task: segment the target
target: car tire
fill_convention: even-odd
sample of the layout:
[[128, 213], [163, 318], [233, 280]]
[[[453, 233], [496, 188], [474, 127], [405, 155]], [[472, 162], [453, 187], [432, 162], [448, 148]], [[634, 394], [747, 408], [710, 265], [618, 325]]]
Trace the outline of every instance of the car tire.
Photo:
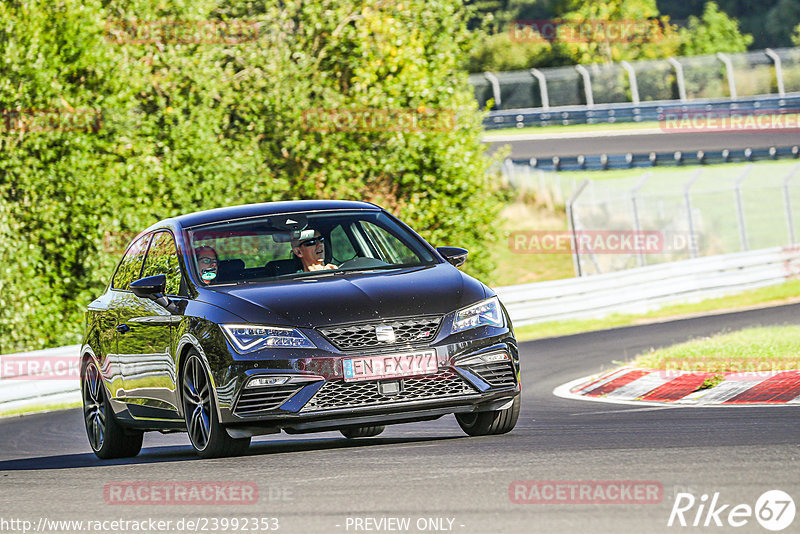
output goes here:
[[365, 426], [351, 427], [340, 429], [340, 431], [344, 437], [349, 439], [373, 437], [382, 433], [385, 429], [385, 425], [372, 425], [370, 426]]
[[456, 414], [457, 422], [464, 432], [471, 436], [497, 435], [506, 433], [512, 430], [515, 426], [518, 419], [521, 401], [519, 395], [514, 398], [512, 406], [506, 409], [483, 412], [477, 412], [461, 414]]
[[198, 353], [192, 350], [187, 356], [182, 368], [181, 391], [182, 403], [185, 420], [191, 443], [198, 455], [203, 458], [215, 458], [241, 455], [249, 448], [250, 438], [232, 438], [219, 422], [210, 379], [203, 363]]
[[109, 396], [104, 386], [102, 377], [94, 361], [88, 359], [83, 366], [81, 374], [81, 390], [83, 402], [83, 410], [85, 426], [90, 445], [96, 456], [101, 459], [108, 459], [134, 457], [140, 452], [143, 441], [143, 432], [125, 429], [116, 419], [110, 405]]

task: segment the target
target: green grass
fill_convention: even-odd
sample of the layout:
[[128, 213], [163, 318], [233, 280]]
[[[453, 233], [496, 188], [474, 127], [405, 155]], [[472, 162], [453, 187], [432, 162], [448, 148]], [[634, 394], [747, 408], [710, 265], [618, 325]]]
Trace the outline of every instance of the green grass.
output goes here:
[[619, 131], [635, 130], [659, 128], [661, 123], [655, 121], [650, 122], [639, 122], [588, 124], [558, 125], [550, 126], [536, 126], [520, 128], [512, 128], [493, 130], [485, 130], [484, 135], [501, 135], [537, 133], [551, 133], [555, 132], [562, 133], [580, 132]]
[[[693, 340], [637, 356], [631, 364], [635, 367], [654, 369], [714, 372], [712, 373], [771, 371], [800, 369], [800, 326], [750, 328]], [[706, 387], [712, 387], [717, 384], [711, 383]]]
[[555, 321], [522, 326], [515, 328], [516, 337], [520, 341], [559, 336], [655, 322], [710, 312], [733, 311], [739, 309], [769, 304], [774, 305], [790, 301], [794, 298], [800, 297], [800, 280], [792, 280], [785, 283], [748, 291], [726, 297], [708, 299], [695, 303], [671, 305], [643, 314], [615, 314], [598, 319]]
[[0, 410], [0, 417], [6, 417], [37, 413], [48, 411], [62, 410], [80, 407], [82, 405], [81, 401], [77, 401], [73, 402], [49, 403], [45, 402], [38, 404], [30, 405], [24, 408], [20, 408], [11, 410]]
[[532, 254], [516, 252], [508, 241], [512, 231], [548, 230], [561, 231], [567, 230], [566, 216], [562, 210], [551, 210], [519, 199], [507, 205], [503, 213], [503, 233], [501, 239], [489, 244], [490, 253], [495, 260], [497, 267], [490, 277], [483, 281], [495, 287], [574, 277], [574, 271], [571, 254]]

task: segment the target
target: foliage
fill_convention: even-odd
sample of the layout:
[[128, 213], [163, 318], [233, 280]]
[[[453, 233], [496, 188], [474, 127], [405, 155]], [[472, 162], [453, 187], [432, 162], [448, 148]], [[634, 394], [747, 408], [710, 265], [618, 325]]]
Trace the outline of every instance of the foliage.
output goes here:
[[[482, 124], [465, 74], [460, 69], [471, 43], [459, 0], [408, 0], [401, 4], [379, 0], [366, 5], [356, 0], [304, 2], [221, 0], [215, 4], [202, 0], [12, 0], [0, 5], [0, 110], [55, 110], [64, 117], [82, 110], [102, 110], [102, 122], [73, 132], [51, 127], [0, 131], [0, 207], [4, 213], [0, 254], [6, 269], [0, 294], [0, 352], [78, 342], [82, 310], [106, 285], [121, 250], [107, 250], [108, 237], [122, 235], [118, 245], [159, 219], [186, 212], [242, 203], [305, 198], [346, 198], [373, 201], [392, 211], [436, 245], [463, 245], [473, 252], [465, 268], [477, 276], [491, 272], [492, 261], [483, 245], [497, 233], [494, 223], [500, 204], [487, 171], [490, 162], [479, 139]], [[242, 20], [261, 29], [251, 38], [228, 42], [181, 40], [137, 43], [123, 38], [132, 20], [158, 24]], [[340, 128], [347, 115], [369, 115], [368, 121]]]
[[690, 17], [688, 27], [680, 30], [680, 40], [679, 55], [699, 55], [720, 52], [744, 52], [753, 40], [753, 36], [746, 34], [742, 34], [739, 30], [739, 22], [729, 17], [725, 12], [721, 11], [715, 2], [706, 2], [703, 14], [700, 18], [694, 16]]
[[[596, 28], [597, 37], [586, 41], [580, 40], [561, 39], [560, 47], [577, 63], [591, 63], [660, 58], [674, 54], [677, 44], [677, 35], [674, 28], [666, 18], [660, 18], [655, 0], [604, 0], [599, 2], [586, 0], [559, 0], [554, 3], [557, 17], [577, 26], [586, 23]], [[621, 39], [608, 38], [615, 33], [631, 30], [632, 23], [638, 23], [629, 38]]]
[[[772, 39], [787, 45], [792, 25], [800, 18], [796, 0], [767, 0], [772, 5], [768, 14], [762, 10], [747, 10], [732, 0], [720, 0], [725, 7], [722, 11], [715, 2], [690, 1], [622, 0], [563, 0], [516, 2], [499, 1], [471, 2], [482, 16], [483, 31], [476, 32], [476, 42], [468, 67], [471, 72], [544, 67], [578, 63], [585, 64], [636, 60], [659, 59], [679, 55], [694, 55], [742, 51], [753, 43], [753, 37], [741, 31], [736, 16], [741, 13], [747, 16], [747, 27], [758, 30], [760, 34], [774, 30]], [[526, 19], [552, 20], [560, 24], [556, 38], [548, 41], [543, 38], [516, 42], [509, 36], [515, 28], [514, 22]], [[605, 29], [615, 32], [626, 32], [626, 39], [606, 34]], [[579, 38], [573, 38], [578, 28], [585, 28]], [[677, 22], [684, 26], [679, 29]]]
[[487, 71], [494, 72], [526, 69], [545, 65], [552, 66], [559, 62], [556, 58], [551, 44], [543, 40], [540, 42], [511, 39], [510, 31], [494, 34], [480, 35], [470, 55], [467, 68], [471, 72], [478, 72]]

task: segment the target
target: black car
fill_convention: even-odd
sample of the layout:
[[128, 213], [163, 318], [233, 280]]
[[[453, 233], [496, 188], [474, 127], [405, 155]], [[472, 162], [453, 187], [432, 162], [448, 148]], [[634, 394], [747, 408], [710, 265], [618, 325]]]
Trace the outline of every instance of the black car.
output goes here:
[[82, 389], [86, 429], [93, 452], [100, 458], [135, 456], [140, 451], [144, 431], [187, 431], [193, 446], [202, 458], [244, 453], [252, 436], [279, 432], [298, 433], [338, 430], [348, 438], [376, 436], [389, 424], [433, 420], [451, 412], [468, 435], [502, 434], [515, 427], [520, 407], [519, 357], [509, 316], [490, 288], [456, 268], [465, 262], [467, 251], [456, 247], [435, 248], [382, 208], [363, 202], [329, 201], [293, 201], [230, 207], [165, 219], [142, 232], [130, 243], [105, 292], [87, 308], [85, 339], [81, 349]]

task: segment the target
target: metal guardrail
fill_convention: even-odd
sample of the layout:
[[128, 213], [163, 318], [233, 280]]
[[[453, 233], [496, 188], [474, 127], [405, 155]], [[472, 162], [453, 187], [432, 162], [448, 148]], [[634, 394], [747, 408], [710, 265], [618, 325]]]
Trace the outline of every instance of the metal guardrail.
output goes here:
[[[641, 313], [666, 304], [714, 297], [778, 283], [800, 276], [800, 246], [794, 247], [779, 247], [755, 251], [700, 258], [598, 275], [496, 288], [497, 293], [509, 312], [516, 326], [548, 321], [577, 318], [597, 317], [612, 313]], [[75, 379], [41, 379], [33, 373], [24, 376], [14, 375], [0, 377], [0, 413], [24, 409], [51, 402], [80, 402], [79, 380]], [[77, 367], [80, 345], [65, 347], [12, 355], [0, 356], [0, 364], [6, 358], [45, 359], [73, 357]], [[146, 371], [140, 365], [139, 371]]]
[[761, 250], [706, 257], [583, 277], [496, 288], [497, 293], [509, 312], [515, 326], [566, 319], [598, 317], [613, 313], [642, 313], [667, 304], [706, 299], [783, 282], [800, 276], [800, 247], [777, 247]]
[[737, 163], [800, 158], [800, 145], [775, 147], [713, 150], [662, 152], [561, 156], [545, 158], [516, 159], [508, 158], [507, 162], [516, 165], [527, 165], [535, 169], [550, 171], [599, 170], [696, 165], [710, 165], [724, 163]]
[[667, 116], [694, 116], [701, 114], [708, 118], [724, 118], [734, 114], [749, 115], [756, 114], [767, 115], [772, 114], [779, 115], [800, 110], [800, 91], [783, 95], [765, 95], [742, 98], [699, 99], [685, 102], [678, 100], [667, 100], [631, 103], [596, 104], [592, 106], [578, 105], [546, 108], [530, 108], [490, 111], [484, 121], [484, 127], [489, 130], [538, 126], [549, 126], [583, 124], [644, 122], [655, 122], [663, 120]]

